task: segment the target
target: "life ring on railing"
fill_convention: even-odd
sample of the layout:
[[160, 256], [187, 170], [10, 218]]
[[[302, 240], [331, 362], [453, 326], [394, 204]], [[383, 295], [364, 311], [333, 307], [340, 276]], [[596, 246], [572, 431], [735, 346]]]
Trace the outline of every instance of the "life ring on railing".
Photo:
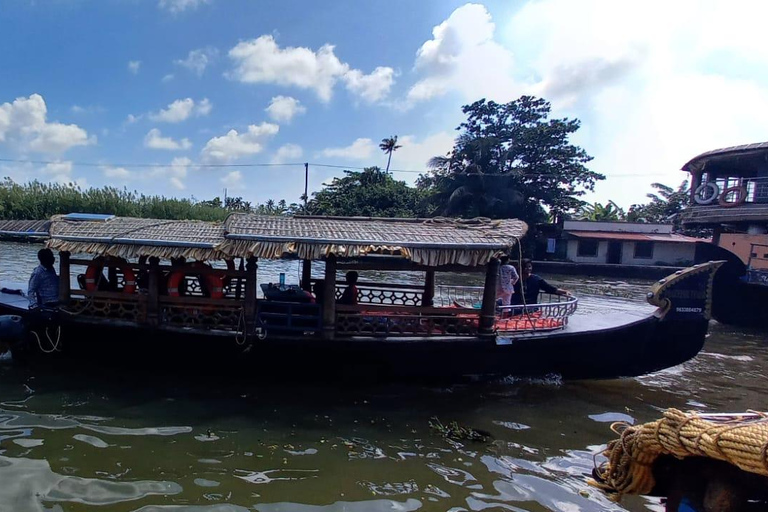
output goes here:
[[89, 263], [85, 275], [85, 289], [88, 291], [94, 291], [98, 289], [98, 281], [102, 276], [103, 267], [116, 267], [120, 269], [124, 277], [124, 285], [122, 291], [123, 293], [132, 294], [136, 292], [136, 278], [134, 273], [127, 261], [122, 258], [106, 257], [97, 257]]
[[[707, 205], [711, 204], [717, 200], [720, 193], [719, 186], [714, 182], [710, 181], [710, 182], [703, 183], [697, 187], [694, 193], [694, 201], [700, 205]], [[711, 190], [711, 194], [707, 194], [707, 190]]]
[[[734, 207], [742, 204], [746, 201], [747, 192], [746, 188], [742, 186], [732, 186], [724, 189], [720, 195], [719, 200], [719, 205], [727, 208]], [[728, 194], [734, 192], [737, 194], [735, 201], [727, 201], [726, 198]]]
[[201, 269], [211, 270], [210, 266], [202, 262], [193, 262], [172, 273], [169, 278], [167, 288], [168, 296], [175, 297], [180, 297], [179, 285], [186, 275], [197, 275], [199, 279], [207, 284], [209, 293], [211, 299], [219, 299], [224, 297], [224, 280], [223, 276], [217, 273], [202, 273], [198, 271]]

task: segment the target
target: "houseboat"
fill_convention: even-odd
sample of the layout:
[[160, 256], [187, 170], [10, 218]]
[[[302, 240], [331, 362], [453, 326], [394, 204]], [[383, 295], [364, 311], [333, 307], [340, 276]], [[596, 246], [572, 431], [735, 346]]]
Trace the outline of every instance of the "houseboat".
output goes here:
[[[537, 303], [499, 307], [495, 298], [500, 254], [519, 254], [519, 241], [528, 227], [520, 220], [456, 219], [394, 219], [232, 214], [222, 223], [70, 215], [55, 217], [50, 221], [47, 246], [59, 254], [60, 301], [57, 309], [29, 308], [24, 296], [0, 293], [0, 312], [26, 327], [27, 333], [14, 343], [14, 358], [62, 355], [127, 359], [139, 355], [141, 361], [169, 358], [181, 366], [196, 358], [228, 368], [241, 363], [252, 372], [285, 375], [364, 373], [382, 377], [537, 376], [556, 374], [566, 378], [611, 378], [644, 374], [682, 363], [696, 355], [703, 345], [708, 326], [713, 277], [721, 262], [707, 263], [679, 271], [652, 286], [647, 300], [658, 308], [653, 313], [631, 312], [574, 316], [579, 300], [569, 296], [542, 297]], [[300, 260], [300, 283], [258, 283], [259, 263], [279, 259]], [[436, 273], [477, 272], [484, 276], [483, 287], [436, 287]], [[352, 284], [339, 277], [350, 270], [380, 277]], [[402, 284], [402, 272], [418, 272], [424, 278], [418, 285]]]
[[716, 277], [713, 310], [714, 318], [724, 323], [751, 326], [768, 326], [768, 318], [765, 314], [768, 303], [768, 142], [764, 142], [708, 151], [690, 160], [682, 169], [691, 175], [691, 206], [679, 215], [684, 226], [710, 228], [714, 231], [712, 244], [703, 251], [699, 262], [714, 258], [727, 261]]

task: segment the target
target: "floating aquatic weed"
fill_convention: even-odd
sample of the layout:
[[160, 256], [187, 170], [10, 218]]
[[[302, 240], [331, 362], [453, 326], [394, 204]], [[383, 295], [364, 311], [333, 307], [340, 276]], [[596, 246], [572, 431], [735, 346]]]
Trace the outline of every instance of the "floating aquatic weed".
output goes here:
[[465, 427], [460, 425], [455, 421], [443, 425], [441, 421], [436, 417], [432, 417], [429, 421], [429, 427], [435, 432], [447, 439], [458, 440], [464, 440], [480, 442], [488, 442], [492, 437], [490, 433], [469, 427]]

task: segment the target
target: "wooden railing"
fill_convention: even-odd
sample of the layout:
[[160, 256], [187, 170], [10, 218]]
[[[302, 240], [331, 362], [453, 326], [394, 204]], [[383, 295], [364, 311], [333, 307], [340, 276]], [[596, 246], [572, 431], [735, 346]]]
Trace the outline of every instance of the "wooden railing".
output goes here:
[[389, 306], [371, 305], [359, 305], [355, 306], [337, 305], [336, 320], [336, 334], [346, 336], [402, 337], [409, 336], [477, 336], [480, 314], [479, 310], [455, 308], [451, 310], [431, 307], [399, 307], [395, 309]]
[[[408, 284], [364, 282], [361, 281], [357, 283], [358, 295], [358, 304], [365, 304], [399, 306], [422, 306], [424, 298], [424, 286]], [[344, 282], [336, 284], [335, 295], [337, 301], [341, 298], [347, 286]], [[320, 280], [312, 279], [313, 287]]]

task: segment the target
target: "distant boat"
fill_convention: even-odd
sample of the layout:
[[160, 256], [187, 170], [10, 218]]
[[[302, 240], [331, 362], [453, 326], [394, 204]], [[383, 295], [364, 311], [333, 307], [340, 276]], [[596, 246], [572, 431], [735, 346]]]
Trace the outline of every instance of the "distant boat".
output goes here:
[[768, 142], [707, 151], [695, 157], [683, 166], [683, 170], [691, 174], [691, 206], [679, 215], [684, 226], [713, 228], [714, 234], [711, 245], [698, 247], [697, 253], [702, 262], [713, 258], [727, 261], [716, 277], [713, 307], [713, 317], [722, 323], [750, 326], [768, 326], [768, 315], [764, 314], [768, 307]]
[[[259, 374], [334, 376], [356, 371], [383, 378], [483, 377], [560, 375], [564, 378], [609, 378], [639, 375], [677, 365], [695, 356], [703, 346], [710, 315], [712, 281], [720, 261], [681, 270], [652, 286], [647, 300], [658, 308], [654, 313], [630, 312], [573, 316], [579, 300], [572, 297], [542, 297], [540, 303], [498, 308], [495, 295], [500, 254], [511, 252], [528, 227], [520, 220], [358, 218], [232, 214], [222, 223], [108, 217], [100, 218], [57, 216], [50, 221], [47, 245], [59, 253], [60, 305], [56, 310], [29, 309], [25, 297], [0, 293], [0, 314], [20, 316], [29, 333], [14, 341], [14, 356], [19, 359], [66, 355], [142, 365], [159, 360], [182, 366], [198, 360], [219, 368], [244, 368]], [[266, 284], [260, 297], [256, 286], [259, 259], [297, 259], [302, 261], [301, 282]], [[483, 272], [484, 287], [435, 287], [436, 272]], [[336, 279], [340, 270], [373, 271], [390, 277], [356, 284], [355, 300], [341, 304], [348, 283]], [[418, 285], [399, 284], [398, 274], [405, 271], [424, 271], [424, 282]], [[92, 256], [83, 260], [69, 254]], [[324, 278], [312, 278], [313, 269]], [[69, 286], [75, 276], [78, 287]]]

